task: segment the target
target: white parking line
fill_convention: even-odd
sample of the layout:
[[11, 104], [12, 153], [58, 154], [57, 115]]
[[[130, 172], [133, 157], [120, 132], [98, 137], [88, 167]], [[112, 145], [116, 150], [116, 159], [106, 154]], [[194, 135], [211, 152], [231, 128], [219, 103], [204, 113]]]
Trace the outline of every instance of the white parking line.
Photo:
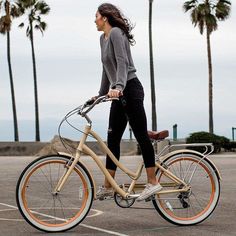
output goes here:
[[1, 203], [0, 204], [1, 205], [6, 206], [10, 208], [17, 209], [19, 209], [17, 207], [12, 205]]
[[[81, 226], [91, 229], [107, 233], [108, 234], [110, 234], [120, 236], [128, 236], [127, 234], [123, 234], [118, 232], [108, 230], [97, 227], [92, 226], [85, 224], [78, 224]], [[15, 209], [19, 209], [15, 206], [3, 203], [0, 203], [0, 205]], [[51, 218], [55, 218], [52, 216], [47, 215], [47, 217]], [[66, 220], [62, 219], [57, 218], [57, 219], [64, 221]], [[42, 213], [38, 213], [37, 212], [35, 213], [40, 214]], [[4, 220], [3, 218], [2, 220]]]
[[81, 226], [95, 230], [103, 232], [114, 235], [123, 236], [129, 236], [126, 234], [124, 234], [113, 231], [107, 230], [100, 228], [91, 226], [84, 224], [80, 224]]

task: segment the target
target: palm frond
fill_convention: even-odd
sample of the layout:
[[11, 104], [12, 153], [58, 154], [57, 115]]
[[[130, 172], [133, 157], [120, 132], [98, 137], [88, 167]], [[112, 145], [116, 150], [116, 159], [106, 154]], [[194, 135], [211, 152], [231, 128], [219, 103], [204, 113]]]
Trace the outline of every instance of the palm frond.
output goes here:
[[0, 12], [2, 8], [2, 5], [3, 1], [1, 0], [0, 3]]
[[231, 5], [231, 2], [227, 0], [220, 0], [218, 1], [227, 5]]
[[28, 27], [26, 31], [27, 37], [29, 37], [33, 29], [38, 30], [40, 30], [43, 35], [43, 31], [45, 31], [47, 24], [41, 20], [41, 15], [44, 15], [49, 13], [50, 12], [50, 8], [45, 1], [41, 0], [18, 0], [18, 2], [17, 3], [19, 8], [23, 8], [25, 10], [27, 9], [29, 13], [28, 14], [29, 27]]
[[197, 0], [190, 0], [192, 1], [188, 1], [184, 3], [183, 8], [184, 12], [186, 12], [192, 9], [193, 8], [195, 8], [197, 3]]
[[33, 7], [31, 6], [34, 6], [36, 2], [36, 0], [18, 0], [18, 4], [19, 2], [23, 7], [25, 9], [29, 9]]
[[37, 30], [40, 30], [40, 28], [39, 24], [37, 24], [33, 27]]
[[199, 12], [201, 16], [206, 16], [211, 13], [211, 11], [210, 4], [208, 4], [202, 3], [197, 6], [199, 7], [197, 7]]
[[0, 26], [0, 33], [4, 35], [5, 35], [7, 31], [6, 31], [2, 28]]
[[37, 30], [40, 30], [43, 36], [45, 30], [47, 26], [48, 25], [44, 22], [40, 22], [39, 24], [36, 24], [34, 28]]
[[41, 30], [39, 31], [43, 34], [41, 35], [44, 35], [44, 32], [39, 23], [37, 26], [36, 24], [34, 28], [37, 30]]
[[20, 3], [19, 1], [15, 3], [18, 11], [19, 11], [22, 16], [25, 12], [25, 9], [21, 2]]
[[45, 31], [47, 27], [47, 23], [45, 22], [41, 22], [40, 24], [40, 28], [41, 27], [43, 31]]
[[11, 8], [11, 16], [14, 18], [16, 18], [22, 15], [23, 15], [23, 14], [17, 6], [18, 5], [12, 5]]
[[199, 11], [199, 8], [194, 8], [192, 11], [190, 17], [191, 15], [191, 20], [193, 25], [195, 26], [199, 23], [198, 22], [202, 20], [202, 15], [201, 8]]
[[5, 34], [6, 32], [4, 24], [4, 17], [3, 15], [0, 19], [0, 32], [1, 34]]
[[30, 37], [30, 35], [31, 29], [29, 25], [26, 30], [26, 36], [29, 37]]
[[49, 13], [50, 12], [50, 8], [47, 4], [46, 2], [42, 1], [38, 1], [35, 5], [35, 10], [40, 12], [40, 14], [45, 15]]
[[[194, 27], [198, 26], [200, 33], [203, 34], [205, 29], [207, 29], [210, 33], [218, 29], [217, 19], [223, 20], [227, 17], [229, 16], [230, 8], [227, 0], [218, 0], [217, 4], [215, 4], [215, 5], [210, 2], [206, 1], [206, 2], [199, 3], [199, 1], [189, 1], [185, 3], [184, 7], [189, 10], [191, 9], [190, 17], [193, 25], [194, 25]], [[193, 3], [194, 5], [195, 3], [194, 7], [191, 7]]]
[[200, 20], [200, 22], [199, 20], [197, 24], [200, 32], [200, 34], [202, 34], [204, 33], [205, 24], [204, 20]]
[[216, 7], [215, 12], [216, 12], [215, 14], [217, 18], [217, 19], [222, 20], [223, 20], [227, 19], [230, 15], [231, 8], [230, 7], [231, 3], [228, 1], [222, 0], [218, 0], [220, 1], [216, 4], [215, 9]]
[[23, 28], [24, 27], [24, 23], [23, 22], [17, 26], [20, 28]]
[[9, 16], [5, 15], [1, 17], [0, 20], [0, 33], [5, 34], [5, 33], [10, 31], [11, 29], [11, 18], [10, 20]]
[[212, 14], [209, 14], [205, 19], [206, 25], [210, 33], [211, 33], [216, 30], [217, 30], [218, 26], [216, 17]]

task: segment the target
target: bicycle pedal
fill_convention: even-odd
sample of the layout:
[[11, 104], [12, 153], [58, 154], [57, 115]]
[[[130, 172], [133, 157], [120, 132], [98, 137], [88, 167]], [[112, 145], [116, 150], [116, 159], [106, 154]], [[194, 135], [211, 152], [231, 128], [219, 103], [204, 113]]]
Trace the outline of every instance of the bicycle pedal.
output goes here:
[[106, 200], [113, 200], [115, 198], [112, 196], [104, 196], [106, 197], [99, 198], [97, 199], [101, 201]]

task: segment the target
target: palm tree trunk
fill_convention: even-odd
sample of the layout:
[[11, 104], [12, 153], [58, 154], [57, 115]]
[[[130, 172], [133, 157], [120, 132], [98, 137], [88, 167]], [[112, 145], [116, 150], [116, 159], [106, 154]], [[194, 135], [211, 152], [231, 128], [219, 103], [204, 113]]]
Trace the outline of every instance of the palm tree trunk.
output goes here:
[[7, 31], [7, 52], [8, 66], [9, 70], [10, 84], [11, 91], [12, 103], [13, 116], [14, 128], [14, 139], [15, 141], [19, 141], [18, 128], [17, 116], [16, 109], [15, 97], [14, 88], [13, 77], [11, 64], [10, 49], [10, 33], [11, 32]]
[[152, 130], [156, 131], [157, 129], [157, 122], [156, 107], [156, 103], [155, 88], [154, 71], [153, 54], [152, 37], [152, 6], [153, 0], [149, 0], [149, 44], [150, 62], [150, 71], [151, 89], [151, 94], [152, 112]]
[[207, 46], [208, 60], [208, 64], [209, 82], [209, 133], [214, 133], [213, 124], [213, 90], [212, 67], [211, 51], [210, 38], [210, 33], [208, 29], [207, 30]]
[[38, 100], [38, 96], [37, 81], [36, 64], [34, 48], [33, 28], [32, 23], [32, 21], [30, 24], [30, 37], [32, 53], [33, 70], [34, 82], [34, 87], [35, 105], [35, 127], [36, 135], [35, 139], [36, 141], [40, 141], [40, 137], [39, 120], [39, 115]]

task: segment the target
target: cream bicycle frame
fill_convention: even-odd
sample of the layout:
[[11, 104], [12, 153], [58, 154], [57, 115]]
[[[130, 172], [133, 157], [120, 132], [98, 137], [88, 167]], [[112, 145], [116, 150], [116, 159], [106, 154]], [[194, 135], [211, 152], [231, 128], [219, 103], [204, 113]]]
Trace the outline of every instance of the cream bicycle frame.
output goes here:
[[[110, 150], [100, 137], [100, 136], [93, 131], [90, 124], [86, 124], [83, 135], [78, 146], [76, 150], [76, 154], [71, 164], [67, 166], [68, 170], [66, 172], [61, 178], [58, 183], [55, 189], [55, 193], [60, 192], [60, 191], [71, 173], [76, 164], [79, 160], [82, 152], [92, 157], [95, 162], [113, 188], [115, 192], [116, 192], [125, 199], [130, 198], [137, 198], [140, 194], [130, 194], [135, 186], [136, 182], [141, 175], [144, 165], [143, 160], [139, 165], [135, 173], [134, 172], [126, 168], [123, 164], [118, 161]], [[122, 189], [112, 177], [100, 159], [85, 143], [88, 135], [91, 135], [97, 142], [105, 154], [107, 154], [117, 166], [119, 168], [125, 173], [132, 178], [131, 184], [130, 184], [127, 193]], [[163, 190], [157, 193], [159, 194], [164, 194], [178, 192], [184, 192], [189, 190], [191, 188], [187, 184], [172, 173], [166, 169], [158, 162], [156, 162], [156, 168], [162, 170], [164, 175], [176, 183], [176, 185], [182, 185], [184, 188], [173, 190]]]

